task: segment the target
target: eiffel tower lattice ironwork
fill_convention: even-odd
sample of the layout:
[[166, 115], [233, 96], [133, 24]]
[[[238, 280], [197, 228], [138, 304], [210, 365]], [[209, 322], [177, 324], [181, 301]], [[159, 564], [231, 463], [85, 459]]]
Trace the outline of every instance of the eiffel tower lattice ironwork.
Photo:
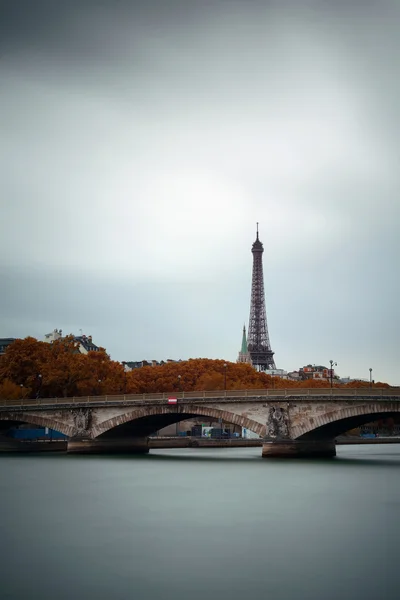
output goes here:
[[247, 344], [253, 366], [258, 370], [263, 371], [276, 369], [274, 358], [274, 352], [272, 352], [269, 338], [266, 313], [263, 272], [262, 255], [264, 251], [263, 245], [259, 239], [258, 226], [257, 222], [257, 231], [256, 240], [252, 245], [253, 263], [251, 300], [249, 324]]

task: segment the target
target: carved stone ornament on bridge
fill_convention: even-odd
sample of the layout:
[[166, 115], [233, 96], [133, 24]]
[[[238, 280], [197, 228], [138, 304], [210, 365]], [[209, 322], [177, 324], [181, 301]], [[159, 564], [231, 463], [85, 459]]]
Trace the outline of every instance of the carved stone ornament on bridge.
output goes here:
[[281, 407], [274, 406], [270, 406], [268, 410], [267, 420], [266, 425], [266, 437], [273, 439], [289, 439], [289, 429], [288, 414], [287, 410]]
[[79, 409], [73, 410], [71, 411], [75, 429], [75, 436], [89, 435], [90, 422], [91, 420], [91, 409]]

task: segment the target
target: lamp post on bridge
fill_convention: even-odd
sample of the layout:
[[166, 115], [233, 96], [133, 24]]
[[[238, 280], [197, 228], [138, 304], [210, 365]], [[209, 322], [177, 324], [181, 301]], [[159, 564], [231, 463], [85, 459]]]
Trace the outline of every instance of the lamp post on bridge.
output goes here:
[[37, 376], [37, 386], [36, 399], [39, 399], [40, 397], [41, 388], [42, 384], [42, 375], [39, 373]]
[[[223, 364], [224, 372], [224, 392], [226, 392], [227, 386], [227, 364], [225, 363]], [[223, 436], [223, 422], [222, 418], [219, 418], [220, 432], [220, 438], [224, 437]]]
[[369, 368], [370, 378], [369, 382], [370, 386], [371, 389], [372, 387], [372, 368]]
[[332, 360], [330, 360], [330, 386], [332, 389], [333, 385], [333, 367], [336, 366], [337, 366], [337, 362], [335, 362]]
[[[179, 373], [178, 378], [178, 388], [180, 394], [181, 392], [181, 376]], [[177, 421], [176, 424], [176, 435], [178, 438], [179, 434], [179, 421]]]

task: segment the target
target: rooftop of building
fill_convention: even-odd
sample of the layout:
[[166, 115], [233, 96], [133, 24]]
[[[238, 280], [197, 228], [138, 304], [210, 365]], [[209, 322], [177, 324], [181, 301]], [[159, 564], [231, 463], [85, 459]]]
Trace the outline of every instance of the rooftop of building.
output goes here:
[[18, 338], [0, 338], [0, 353], [1, 355], [5, 353], [6, 348], [14, 342]]
[[154, 359], [152, 360], [144, 360], [139, 361], [121, 361], [121, 364], [129, 369], [140, 368], [146, 366], [160, 366], [173, 363], [178, 363], [182, 362], [182, 359], [177, 360], [169, 359], [158, 361]]
[[[81, 348], [83, 348], [85, 352], [94, 351], [99, 351], [100, 349], [97, 345], [93, 343], [91, 335], [86, 335], [81, 333], [81, 335], [75, 335], [71, 334], [75, 342], [79, 344]], [[45, 341], [49, 343], [53, 343], [54, 341], [62, 339], [67, 336], [62, 334], [62, 329], [54, 329], [51, 333], [47, 333], [44, 337]]]
[[82, 345], [86, 351], [98, 351], [101, 349], [96, 345], [94, 344], [92, 340], [92, 336], [81, 335], [79, 336], [74, 336], [74, 340]]

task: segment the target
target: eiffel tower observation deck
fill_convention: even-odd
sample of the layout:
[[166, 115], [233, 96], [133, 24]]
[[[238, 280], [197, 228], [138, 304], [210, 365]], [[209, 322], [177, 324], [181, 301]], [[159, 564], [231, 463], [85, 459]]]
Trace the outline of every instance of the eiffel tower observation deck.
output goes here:
[[276, 369], [274, 358], [274, 353], [271, 348], [268, 331], [265, 300], [262, 257], [264, 250], [262, 242], [259, 240], [258, 223], [257, 224], [256, 239], [252, 246], [253, 264], [250, 313], [247, 346], [253, 366], [259, 371], [274, 370]]

